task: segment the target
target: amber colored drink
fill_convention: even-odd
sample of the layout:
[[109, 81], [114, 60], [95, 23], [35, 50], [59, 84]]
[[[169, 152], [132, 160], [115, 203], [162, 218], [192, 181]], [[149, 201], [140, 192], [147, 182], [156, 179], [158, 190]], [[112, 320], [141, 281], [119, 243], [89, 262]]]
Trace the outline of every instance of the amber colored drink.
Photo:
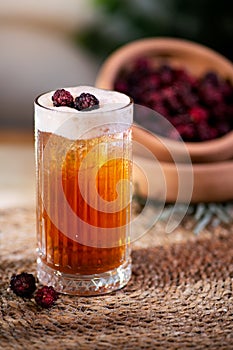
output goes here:
[[[131, 275], [130, 241], [131, 194], [132, 171], [131, 126], [129, 122], [119, 127], [120, 110], [114, 121], [111, 112], [83, 114], [72, 113], [70, 118], [69, 112], [44, 108], [38, 104], [36, 108], [35, 125], [37, 175], [37, 231], [38, 253], [38, 277], [41, 282], [52, 285], [59, 291], [70, 294], [87, 295], [103, 294], [122, 287], [127, 283]], [[93, 131], [74, 135], [72, 131], [84, 127], [89, 117], [91, 126], [98, 121], [98, 117], [103, 119], [106, 115], [104, 126], [94, 126]], [[64, 117], [65, 122], [55, 130], [51, 121], [57, 122]], [[126, 117], [130, 119], [132, 105], [130, 101]], [[43, 127], [48, 118], [49, 125]]]
[[[40, 248], [43, 253], [41, 257], [44, 263], [53, 268], [66, 273], [73, 274], [78, 273], [87, 275], [111, 270], [119, 266], [127, 260], [127, 246], [129, 242], [128, 226], [130, 215], [130, 203], [123, 208], [114, 212], [104, 212], [99, 210], [95, 191], [90, 184], [91, 160], [84, 165], [84, 169], [80, 169], [81, 165], [88, 153], [97, 145], [102, 143], [110, 149], [114, 140], [118, 143], [122, 143], [121, 138], [124, 138], [124, 158], [117, 158], [117, 146], [114, 145], [113, 153], [109, 160], [99, 168], [95, 178], [97, 194], [106, 201], [110, 202], [116, 200], [118, 195], [127, 197], [129, 203], [131, 195], [129, 185], [121, 188], [124, 193], [117, 193], [117, 183], [122, 179], [127, 180], [130, 185], [131, 178], [131, 163], [129, 157], [130, 147], [129, 143], [131, 131], [128, 130], [120, 135], [105, 136], [88, 140], [71, 141], [62, 137], [39, 131], [37, 135], [39, 164], [38, 172], [44, 175], [39, 177], [38, 186], [39, 197], [38, 210], [38, 222], [43, 224], [38, 226], [39, 241], [43, 242]], [[59, 226], [59, 220], [63, 221], [66, 228], [65, 232], [72, 232], [77, 231], [76, 222], [69, 221], [60, 196], [64, 195], [73, 211], [83, 222], [96, 227], [117, 229], [119, 227], [125, 226], [119, 234], [118, 242], [112, 241], [110, 236], [108, 241], [102, 243], [103, 247], [98, 247], [98, 231], [96, 237], [92, 237], [91, 246], [82, 244], [63, 233]], [[52, 208], [52, 212], [57, 212], [58, 228], [47, 211]], [[88, 235], [89, 226], [84, 224], [80, 229], [80, 235]], [[42, 160], [43, 152], [46, 145], [48, 148], [46, 154], [47, 159]], [[81, 185], [79, 178], [80, 171], [85, 173]], [[59, 155], [62, 147], [68, 152], [63, 156]], [[61, 172], [62, 176], [62, 194], [59, 184]], [[83, 186], [85, 197], [81, 194], [80, 186]], [[96, 209], [90, 205], [96, 200]], [[95, 150], [92, 157], [96, 156]], [[47, 145], [49, 139], [50, 145]]]

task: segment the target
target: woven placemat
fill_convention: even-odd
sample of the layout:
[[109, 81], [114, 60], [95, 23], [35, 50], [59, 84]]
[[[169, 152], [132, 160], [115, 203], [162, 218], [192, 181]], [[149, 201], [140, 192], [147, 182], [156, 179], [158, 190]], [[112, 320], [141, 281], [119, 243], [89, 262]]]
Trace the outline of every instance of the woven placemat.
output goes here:
[[24, 300], [7, 289], [12, 274], [24, 271], [35, 273], [36, 269], [35, 258], [35, 219], [34, 210], [29, 208], [17, 208], [9, 210], [0, 210], [1, 258], [1, 282], [0, 349], [8, 349], [113, 349], [233, 349], [233, 227], [218, 227], [211, 232], [206, 229], [198, 238], [193, 235], [187, 222], [185, 227], [180, 227], [170, 234], [164, 234], [164, 223], [158, 223], [152, 230], [133, 245], [132, 255], [133, 265], [133, 275], [128, 285], [123, 289], [112, 294], [98, 297], [80, 297], [61, 295], [54, 307], [48, 310], [38, 308], [32, 300]]

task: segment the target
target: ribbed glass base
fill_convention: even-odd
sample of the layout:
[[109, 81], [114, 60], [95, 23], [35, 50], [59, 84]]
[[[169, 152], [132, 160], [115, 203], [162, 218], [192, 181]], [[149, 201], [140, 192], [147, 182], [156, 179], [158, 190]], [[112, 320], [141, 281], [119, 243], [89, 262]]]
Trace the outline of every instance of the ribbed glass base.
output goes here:
[[66, 274], [53, 269], [44, 264], [39, 257], [37, 260], [37, 274], [39, 281], [43, 284], [49, 285], [54, 287], [56, 291], [61, 293], [68, 294], [84, 296], [99, 295], [109, 293], [125, 286], [129, 280], [131, 276], [131, 261], [130, 259], [122, 265], [115, 269], [104, 273], [98, 274], [89, 275], [71, 274]]

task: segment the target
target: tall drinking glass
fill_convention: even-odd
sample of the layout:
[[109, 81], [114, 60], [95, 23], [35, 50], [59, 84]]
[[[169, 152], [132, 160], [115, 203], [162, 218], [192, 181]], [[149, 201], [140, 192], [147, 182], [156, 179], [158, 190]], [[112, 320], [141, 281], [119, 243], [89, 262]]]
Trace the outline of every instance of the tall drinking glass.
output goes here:
[[52, 101], [53, 92], [46, 93], [38, 97], [35, 102], [35, 124], [37, 183], [37, 227], [38, 257], [37, 261], [38, 277], [43, 284], [52, 285], [57, 291], [68, 294], [87, 295], [94, 295], [103, 294], [121, 288], [129, 281], [131, 274], [130, 243], [132, 160], [131, 128], [133, 117], [133, 103], [129, 97], [121, 93], [88, 87], [78, 87], [67, 89], [74, 97], [83, 92], [92, 93], [100, 100], [99, 108], [81, 111], [68, 107], [54, 107]]

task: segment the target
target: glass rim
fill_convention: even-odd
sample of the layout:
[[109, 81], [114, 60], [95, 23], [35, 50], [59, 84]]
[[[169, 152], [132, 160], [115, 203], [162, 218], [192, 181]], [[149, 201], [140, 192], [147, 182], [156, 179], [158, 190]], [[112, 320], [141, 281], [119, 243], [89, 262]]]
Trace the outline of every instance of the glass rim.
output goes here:
[[[76, 114], [80, 115], [86, 112], [87, 113], [90, 115], [101, 114], [105, 114], [110, 113], [114, 111], [119, 111], [128, 107], [129, 107], [134, 104], [134, 102], [133, 98], [123, 93], [116, 91], [117, 93], [122, 94], [128, 97], [130, 102], [118, 108], [106, 110], [99, 110], [99, 108], [93, 109], [90, 111], [85, 110], [79, 111], [71, 107], [70, 106], [71, 111], [67, 111], [68, 110], [65, 111], [59, 110], [59, 107], [58, 107], [53, 108], [45, 106], [39, 103], [39, 101], [40, 97], [54, 90], [49, 90], [49, 91], [39, 94], [34, 100], [34, 104], [45, 110], [46, 110], [57, 113], [61, 113], [61, 114], [65, 113]], [[108, 91], [112, 91], [114, 90], [101, 89], [104, 90]], [[75, 112], [74, 112], [71, 110], [75, 110]], [[57, 108], [57, 110], [55, 109], [56, 108]]]

